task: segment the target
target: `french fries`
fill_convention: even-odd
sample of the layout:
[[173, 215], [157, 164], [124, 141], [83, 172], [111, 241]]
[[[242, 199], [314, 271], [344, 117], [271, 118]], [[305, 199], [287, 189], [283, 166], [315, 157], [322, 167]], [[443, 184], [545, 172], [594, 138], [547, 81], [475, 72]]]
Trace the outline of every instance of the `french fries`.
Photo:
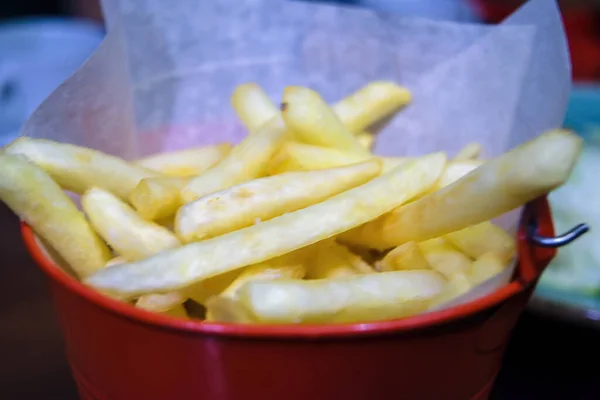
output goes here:
[[383, 272], [387, 271], [402, 270], [421, 270], [430, 269], [431, 267], [421, 250], [419, 246], [416, 242], [410, 241], [399, 246], [387, 253], [383, 259], [375, 264], [378, 270]]
[[268, 122], [280, 113], [279, 109], [275, 106], [261, 87], [255, 83], [248, 83], [237, 86], [232, 96], [232, 105], [238, 117], [250, 133], [256, 132]]
[[[505, 279], [516, 252], [515, 239], [490, 220], [560, 186], [568, 177], [581, 150], [581, 139], [563, 129], [549, 132], [494, 159], [480, 160], [481, 144], [469, 143], [450, 162], [444, 152], [408, 157], [382, 157], [370, 153], [376, 138], [372, 133], [412, 99], [409, 91], [391, 82], [379, 81], [366, 85], [330, 108], [317, 93], [305, 87], [287, 87], [279, 110], [255, 82], [238, 86], [230, 102], [249, 135], [234, 147], [227, 143], [157, 154], [130, 163], [94, 150], [40, 139], [20, 138], [0, 152], [0, 198], [34, 229], [52, 257], [92, 288], [145, 310], [179, 318], [251, 324], [357, 323], [403, 317], [452, 305]], [[81, 195], [83, 213], [79, 211], [64, 190]]]
[[308, 172], [292, 172], [254, 180], [205, 196], [180, 208], [176, 217], [176, 233], [185, 242], [196, 241], [216, 236], [252, 225], [259, 222], [318, 203], [334, 195], [366, 182], [379, 174], [381, 167], [377, 159], [363, 163], [344, 167]]
[[494, 253], [500, 258], [503, 263], [506, 263], [512, 259], [516, 252], [516, 244], [514, 238], [510, 236], [507, 232], [490, 222], [486, 221], [479, 224], [456, 231], [445, 235], [444, 238], [461, 251], [472, 259], [476, 259], [487, 253]]
[[192, 177], [202, 173], [223, 159], [230, 152], [232, 145], [228, 143], [219, 144], [157, 154], [149, 156], [134, 162], [134, 164], [154, 171], [164, 175], [176, 177]]
[[380, 81], [373, 82], [363, 87], [356, 92], [340, 101], [333, 106], [333, 110], [338, 117], [349, 130], [357, 134], [409, 104], [411, 100], [411, 93], [406, 89], [397, 85], [393, 82]]
[[446, 156], [442, 153], [435, 153], [415, 160], [359, 186], [315, 205], [277, 217], [265, 222], [204, 241], [188, 244], [180, 248], [163, 252], [141, 261], [113, 266], [97, 273], [87, 279], [86, 283], [103, 291], [121, 297], [132, 297], [151, 292], [164, 292], [180, 289], [207, 278], [264, 261], [331, 237], [375, 218], [428, 190], [440, 176], [446, 164]]
[[129, 201], [143, 218], [150, 220], [158, 220], [167, 218], [174, 215], [183, 203], [180, 192], [189, 181], [185, 179], [173, 177], [158, 177], [154, 178], [146, 178], [141, 180], [132, 191], [129, 197]]
[[247, 310], [246, 314], [253, 320], [264, 323], [338, 323], [361, 322], [402, 317], [426, 310], [434, 299], [444, 291], [446, 283], [443, 277], [431, 270], [420, 270], [387, 272], [335, 279], [301, 280], [251, 281], [239, 289], [239, 305]]
[[97, 188], [91, 188], [82, 197], [82, 206], [96, 232], [120, 255], [130, 261], [144, 259], [162, 251], [180, 246], [180, 242], [175, 235], [162, 226], [143, 219], [128, 205], [107, 191]]
[[357, 154], [337, 149], [307, 144], [294, 141], [285, 142], [276, 155], [271, 161], [268, 173], [270, 175], [275, 175], [280, 173], [298, 171], [306, 171], [339, 167], [365, 161], [374, 158], [371, 155]]
[[563, 184], [569, 176], [581, 150], [582, 139], [573, 133], [562, 129], [558, 129], [546, 133], [484, 164], [450, 185], [402, 207], [379, 219], [363, 226], [344, 236], [344, 240], [364, 246], [380, 249], [395, 247], [408, 241], [421, 241], [433, 238], [477, 224], [494, 218], [544, 194]]
[[375, 143], [375, 137], [374, 135], [370, 133], [365, 131], [366, 132], [361, 132], [357, 134], [356, 135], [357, 141], [365, 148], [369, 150], [372, 150]]
[[287, 130], [285, 124], [279, 117], [275, 117], [267, 123], [254, 134], [248, 136], [239, 144], [232, 149], [228, 156], [216, 165], [191, 181], [181, 191], [181, 197], [186, 204], [203, 196], [265, 175], [268, 162], [287, 138]]
[[493, 252], [488, 252], [483, 254], [479, 257], [471, 264], [471, 268], [468, 272], [468, 277], [472, 285], [476, 285], [481, 283], [502, 272], [507, 266], [503, 257]]
[[288, 87], [284, 89], [282, 107], [282, 115], [288, 127], [300, 141], [320, 146], [336, 148], [361, 155], [368, 156], [369, 152], [358, 142], [352, 133], [329, 107], [319, 94], [309, 88], [297, 87]]
[[360, 275], [361, 273], [353, 267], [351, 262], [342, 251], [341, 246], [333, 241], [327, 241], [324, 243], [320, 243], [317, 250], [307, 261], [307, 278], [312, 279], [331, 279], [343, 277], [347, 277]]
[[24, 156], [44, 170], [64, 189], [80, 194], [93, 187], [100, 187], [112, 193], [125, 200], [141, 179], [159, 175], [155, 172], [129, 163], [119, 158], [90, 149], [73, 145], [60, 143], [45, 139], [35, 139], [27, 137], [20, 137], [4, 148], [5, 152], [9, 154], [19, 154]]
[[108, 247], [104, 244], [93, 230], [83, 215], [54, 181], [40, 168], [30, 162], [23, 156], [0, 153], [0, 199], [12, 209], [20, 218], [31, 226], [35, 232], [44, 238], [81, 278], [88, 276], [104, 267], [111, 257]]
[[455, 161], [472, 160], [478, 158], [482, 150], [482, 146], [478, 143], [469, 143], [459, 151], [453, 160]]
[[429, 265], [448, 279], [451, 279], [453, 276], [461, 274], [467, 274], [471, 266], [471, 260], [461, 252], [455, 249], [442, 238], [436, 238], [420, 243], [419, 248]]

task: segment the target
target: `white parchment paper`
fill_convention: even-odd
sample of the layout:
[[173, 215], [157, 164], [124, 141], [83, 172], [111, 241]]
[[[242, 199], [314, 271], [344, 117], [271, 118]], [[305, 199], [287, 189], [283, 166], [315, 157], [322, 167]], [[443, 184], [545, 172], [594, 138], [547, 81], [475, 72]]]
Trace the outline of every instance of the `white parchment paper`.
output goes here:
[[[336, 101], [372, 80], [390, 79], [406, 86], [413, 92], [413, 103], [391, 121], [378, 136], [375, 152], [384, 155], [416, 155], [443, 149], [452, 154], [469, 142], [476, 141], [484, 144], [487, 156], [494, 156], [551, 128], [559, 127], [564, 119], [571, 83], [570, 62], [559, 11], [553, 0], [532, 0], [501, 24], [494, 26], [410, 19], [354, 8], [279, 0], [136, 0], [103, 0], [109, 33], [100, 47], [82, 68], [56, 90], [34, 113], [22, 130], [23, 135], [48, 138], [88, 146], [130, 159], [158, 151], [226, 141], [238, 142], [245, 134], [230, 105], [230, 97], [236, 85], [251, 81], [259, 83], [278, 103], [284, 86], [305, 85], [317, 90], [329, 101]], [[505, 227], [514, 230], [516, 218], [505, 218]], [[496, 283], [494, 287], [505, 283], [510, 275]]]

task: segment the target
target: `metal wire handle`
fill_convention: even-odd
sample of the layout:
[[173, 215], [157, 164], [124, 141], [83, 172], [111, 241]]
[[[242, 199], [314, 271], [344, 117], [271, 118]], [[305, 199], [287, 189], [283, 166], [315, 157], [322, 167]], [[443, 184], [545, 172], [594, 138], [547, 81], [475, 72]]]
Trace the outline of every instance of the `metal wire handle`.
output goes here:
[[567, 245], [586, 233], [590, 230], [589, 225], [585, 223], [579, 224], [563, 234], [553, 237], [546, 237], [538, 234], [538, 224], [536, 219], [532, 218], [529, 222], [527, 232], [527, 238], [537, 246], [551, 248], [558, 248]]

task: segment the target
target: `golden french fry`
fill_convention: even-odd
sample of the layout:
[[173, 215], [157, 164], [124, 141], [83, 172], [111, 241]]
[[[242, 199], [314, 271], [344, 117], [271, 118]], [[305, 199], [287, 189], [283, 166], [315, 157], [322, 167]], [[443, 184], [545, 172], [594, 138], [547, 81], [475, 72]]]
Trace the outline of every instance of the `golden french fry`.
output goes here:
[[443, 304], [460, 296], [469, 291], [472, 287], [471, 283], [466, 273], [461, 272], [453, 275], [448, 279], [448, 283], [444, 291], [432, 302], [431, 307]]
[[375, 142], [375, 137], [376, 136], [371, 133], [364, 131], [365, 132], [360, 132], [356, 134], [356, 138], [357, 140], [365, 149], [372, 150]]
[[45, 139], [35, 139], [27, 137], [20, 137], [4, 148], [8, 154], [21, 154], [44, 170], [64, 189], [80, 194], [94, 186], [102, 188], [125, 200], [141, 179], [159, 175], [156, 172], [128, 163], [122, 159], [94, 150], [69, 144], [60, 143]]
[[141, 216], [148, 220], [155, 220], [164, 219], [174, 215], [183, 203], [180, 194], [180, 192], [189, 181], [185, 178], [165, 177], [143, 178], [136, 186], [131, 193], [129, 197], [130, 202]]
[[189, 317], [185, 308], [183, 304], [178, 304], [180, 305], [176, 305], [169, 309], [162, 312], [161, 313], [174, 317], [180, 318], [189, 319]]
[[248, 83], [237, 86], [232, 96], [232, 103], [233, 107], [236, 112], [238, 117], [250, 133], [258, 131], [262, 126], [280, 113], [279, 109], [275, 106], [260, 86], [255, 83]]
[[207, 300], [206, 305], [207, 312], [206, 313], [206, 321], [211, 322], [252, 323], [252, 317], [240, 302], [235, 298], [223, 296], [214, 296]]
[[292, 172], [254, 180], [205, 196], [180, 208], [175, 219], [176, 234], [185, 242], [201, 240], [243, 228], [262, 221], [318, 203], [334, 195], [366, 182], [379, 174], [381, 167], [377, 160], [349, 166], [316, 171], [300, 172]]
[[473, 142], [468, 144], [460, 150], [454, 158], [453, 161], [473, 160], [478, 158], [482, 150], [482, 146], [478, 143]]
[[206, 306], [208, 300], [213, 297], [217, 296], [229, 287], [239, 276], [243, 271], [243, 269], [237, 269], [221, 274], [209, 278], [196, 283], [179, 291], [187, 298], [190, 298], [200, 304]]
[[306, 274], [306, 268], [303, 264], [284, 262], [272, 262], [275, 260], [270, 260], [266, 262], [253, 265], [245, 268], [242, 272], [220, 295], [235, 298], [236, 298], [238, 289], [248, 282], [258, 280], [298, 279], [302, 279]]
[[411, 240], [421, 241], [440, 236], [497, 217], [549, 192], [564, 183], [569, 176], [581, 150], [582, 139], [573, 133], [562, 129], [557, 129], [546, 133], [484, 164], [450, 185], [399, 208], [379, 219], [363, 226], [352, 233], [352, 237], [344, 237], [350, 242], [378, 249], [385, 249], [397, 246]]
[[163, 313], [168, 312], [173, 309], [177, 310], [187, 299], [179, 292], [171, 292], [164, 294], [150, 294], [139, 297], [135, 304], [136, 307], [144, 309], [148, 311]]
[[496, 254], [500, 257], [502, 262], [506, 263], [514, 257], [516, 252], [516, 244], [514, 238], [501, 228], [488, 221], [468, 227], [461, 230], [444, 235], [444, 238], [461, 251], [473, 259], [477, 259], [484, 254], [491, 252]]
[[411, 93], [406, 89], [397, 85], [392, 82], [379, 81], [370, 83], [351, 95], [341, 100], [333, 106], [333, 110], [339, 118], [349, 130], [355, 133], [359, 133], [375, 123], [391, 115], [404, 106], [410, 103], [411, 99]]
[[282, 115], [287, 126], [300, 141], [320, 146], [336, 148], [361, 155], [367, 156], [371, 153], [360, 145], [353, 134], [340, 120], [318, 93], [310, 89], [297, 86], [284, 88], [282, 107]]
[[22, 220], [26, 222], [63, 258], [79, 277], [85, 277], [104, 267], [111, 257], [108, 247], [101, 241], [83, 215], [61, 189], [43, 169], [28, 161], [24, 156], [0, 153], [0, 198]]
[[238, 297], [252, 319], [262, 323], [342, 323], [374, 321], [405, 317], [426, 310], [437, 296], [441, 294], [446, 285], [445, 279], [432, 270], [420, 270], [387, 272], [335, 279], [301, 280], [282, 280], [266, 282], [251, 281], [239, 289]]
[[483, 254], [476, 259], [471, 265], [468, 276], [470, 281], [473, 285], [479, 284], [497, 275], [503, 271], [506, 266], [505, 262], [501, 256], [493, 252], [489, 252]]
[[419, 243], [419, 247], [427, 262], [432, 268], [440, 273], [448, 279], [449, 279], [458, 274], [467, 274], [471, 266], [471, 260], [461, 252], [454, 248], [441, 238], [437, 238]]
[[109, 260], [105, 265], [105, 267], [106, 267], [119, 264], [127, 261], [127, 259], [121, 256], [117, 256]]
[[373, 219], [428, 190], [437, 180], [445, 168], [446, 157], [442, 152], [417, 159], [390, 172], [315, 205], [277, 217], [265, 222], [207, 240], [189, 244], [177, 249], [166, 251], [144, 260], [110, 267], [86, 279], [86, 283], [114, 296], [129, 297], [154, 292], [165, 292], [185, 287], [208, 278], [282, 255], [334, 236]]
[[192, 180], [181, 191], [181, 196], [184, 202], [188, 203], [206, 195], [265, 175], [269, 161], [286, 139], [286, 126], [279, 116], [267, 123], [254, 134], [248, 136], [240, 143], [232, 149], [228, 156], [216, 165]]
[[99, 188], [91, 188], [82, 197], [82, 206], [96, 232], [120, 255], [130, 261], [144, 259], [162, 251], [180, 246], [180, 242], [174, 234], [158, 224], [144, 220], [128, 205], [109, 192]]
[[340, 278], [361, 275], [352, 265], [349, 259], [345, 257], [344, 253], [339, 250], [343, 247], [333, 241], [329, 240], [318, 244], [318, 247], [314, 253], [307, 261], [307, 278], [312, 279], [327, 279]]
[[395, 248], [385, 255], [383, 259], [375, 264], [379, 271], [410, 270], [418, 270], [431, 269], [431, 265], [427, 261], [416, 242], [411, 241]]
[[229, 143], [220, 143], [222, 144], [211, 145], [155, 154], [136, 161], [133, 163], [140, 166], [160, 173], [168, 176], [179, 177], [189, 177], [198, 175], [214, 165], [224, 158], [230, 151], [233, 146]]
[[483, 165], [483, 161], [477, 160], [468, 160], [464, 161], [450, 161], [447, 166], [444, 172], [438, 181], [436, 185], [432, 188], [431, 192], [436, 191], [455, 182], [475, 169]]
[[373, 158], [372, 155], [357, 154], [337, 149], [307, 144], [293, 141], [290, 141], [283, 144], [277, 154], [271, 161], [268, 171], [269, 175], [273, 175], [286, 172], [315, 170], [338, 167], [365, 161]]

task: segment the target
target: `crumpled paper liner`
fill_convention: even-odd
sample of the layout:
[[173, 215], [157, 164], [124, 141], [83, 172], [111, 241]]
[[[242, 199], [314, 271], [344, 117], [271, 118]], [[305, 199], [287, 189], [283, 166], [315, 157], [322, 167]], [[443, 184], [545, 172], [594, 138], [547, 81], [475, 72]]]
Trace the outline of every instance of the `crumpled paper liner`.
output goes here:
[[[245, 134], [230, 105], [230, 97], [237, 84], [256, 81], [278, 102], [285, 85], [305, 85], [318, 90], [327, 101], [334, 102], [372, 80], [393, 80], [410, 88], [414, 102], [386, 125], [377, 138], [375, 153], [382, 155], [417, 155], [440, 150], [453, 154], [466, 144], [475, 141], [484, 144], [486, 157], [493, 157], [562, 123], [571, 86], [570, 61], [557, 4], [549, 0], [532, 0], [498, 26], [410, 19], [361, 9], [278, 0], [144, 0], [103, 0], [109, 34], [92, 57], [36, 110], [22, 130], [23, 135], [47, 138], [91, 147], [130, 159], [155, 152], [226, 141], [238, 142]], [[513, 273], [511, 268], [455, 301], [470, 301], [507, 283]], [[504, 217], [501, 226], [514, 232], [517, 225], [516, 212]]]

